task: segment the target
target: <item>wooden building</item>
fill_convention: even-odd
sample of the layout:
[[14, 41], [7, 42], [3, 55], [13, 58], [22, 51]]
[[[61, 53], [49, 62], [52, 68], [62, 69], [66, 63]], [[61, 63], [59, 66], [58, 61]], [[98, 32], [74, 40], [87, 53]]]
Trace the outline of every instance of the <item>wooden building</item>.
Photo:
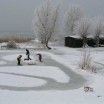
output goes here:
[[[76, 37], [70, 36], [69, 37], [65, 37], [65, 46], [69, 47], [78, 48], [83, 47], [83, 41], [80, 37]], [[95, 47], [96, 45], [96, 43], [94, 39], [89, 37], [88, 39], [87, 37], [87, 42], [88, 46]], [[100, 44], [99, 42], [100, 46], [103, 46], [104, 44], [104, 37], [100, 37]]]

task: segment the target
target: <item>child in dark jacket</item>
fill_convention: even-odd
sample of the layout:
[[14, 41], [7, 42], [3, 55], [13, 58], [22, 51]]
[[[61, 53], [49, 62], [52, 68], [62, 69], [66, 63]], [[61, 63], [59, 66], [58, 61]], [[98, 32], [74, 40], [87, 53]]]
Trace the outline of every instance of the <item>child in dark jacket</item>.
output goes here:
[[23, 59], [26, 60], [31, 60], [30, 55], [30, 53], [28, 49], [26, 49], [26, 52], [27, 58]]
[[38, 53], [37, 56], [38, 54], [39, 60], [41, 63], [42, 61], [42, 54]]

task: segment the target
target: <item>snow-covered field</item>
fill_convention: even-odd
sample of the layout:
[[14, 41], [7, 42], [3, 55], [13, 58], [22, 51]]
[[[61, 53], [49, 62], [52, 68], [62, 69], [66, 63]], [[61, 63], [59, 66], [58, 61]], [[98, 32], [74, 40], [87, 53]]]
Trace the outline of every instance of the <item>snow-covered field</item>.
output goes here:
[[[73, 48], [59, 47], [55, 47], [51, 50], [41, 50], [43, 51], [37, 50], [30, 50], [32, 59], [38, 63], [35, 65], [27, 65], [23, 60], [26, 56], [25, 55], [25, 50], [0, 50], [0, 104], [104, 104], [104, 51], [103, 47], [101, 48], [90, 48], [92, 58], [95, 64], [97, 69], [97, 73], [94, 73], [90, 71], [81, 70], [78, 66], [78, 64], [80, 61], [81, 56], [82, 52], [82, 48]], [[23, 54], [22, 60], [22, 62], [23, 66], [17, 66], [16, 63], [16, 58], [19, 54]], [[35, 55], [37, 53], [42, 53], [43, 57], [43, 62], [42, 64], [40, 63]], [[84, 86], [88, 86], [93, 88], [93, 92], [85, 92], [84, 90]], [[48, 59], [50, 59], [54, 60], [57, 64], [54, 65], [54, 61], [52, 66], [48, 63], [52, 62]], [[68, 75], [68, 69], [70, 72], [70, 70], [74, 72], [75, 74]], [[80, 76], [82, 76], [81, 78], [83, 79], [83, 83], [78, 86], [77, 83], [81, 83]], [[65, 66], [66, 69], [62, 69], [60, 65]], [[68, 83], [67, 85], [68, 82], [71, 87], [68, 88], [67, 89]], [[75, 76], [77, 79], [73, 80]], [[58, 63], [60, 64], [58, 68]], [[58, 88], [55, 87], [58, 86]]]

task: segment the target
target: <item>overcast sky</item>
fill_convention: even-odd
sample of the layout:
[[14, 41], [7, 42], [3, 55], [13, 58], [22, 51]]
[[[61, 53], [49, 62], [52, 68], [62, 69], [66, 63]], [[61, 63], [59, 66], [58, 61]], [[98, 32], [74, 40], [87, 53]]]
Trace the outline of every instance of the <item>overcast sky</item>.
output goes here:
[[[12, 33], [32, 33], [32, 20], [34, 12], [34, 9], [38, 7], [40, 5], [41, 5], [43, 0], [0, 0], [0, 33], [5, 33], [3, 32]], [[77, 4], [81, 5], [81, 8], [82, 6], [84, 13], [85, 11], [85, 14], [92, 17], [92, 16], [96, 16], [100, 15], [104, 16], [104, 0], [51, 0], [55, 3], [56, 2], [58, 2], [56, 3], [61, 2], [61, 9], [66, 10], [67, 7], [72, 4]]]

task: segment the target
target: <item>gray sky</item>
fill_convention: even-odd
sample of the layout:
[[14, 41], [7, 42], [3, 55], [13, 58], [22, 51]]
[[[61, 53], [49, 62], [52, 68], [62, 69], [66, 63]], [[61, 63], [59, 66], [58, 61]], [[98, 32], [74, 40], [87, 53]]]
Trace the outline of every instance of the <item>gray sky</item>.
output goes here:
[[[34, 9], [39, 6], [42, 2], [44, 0], [0, 0], [0, 33], [5, 33], [3, 32], [10, 33], [32, 33], [32, 20], [34, 12]], [[82, 8], [86, 15], [91, 16], [96, 16], [100, 15], [104, 16], [104, 0], [53, 0], [51, 1], [57, 2], [61, 2], [61, 9], [66, 10], [67, 7], [72, 4], [77, 4], [81, 5]]]

